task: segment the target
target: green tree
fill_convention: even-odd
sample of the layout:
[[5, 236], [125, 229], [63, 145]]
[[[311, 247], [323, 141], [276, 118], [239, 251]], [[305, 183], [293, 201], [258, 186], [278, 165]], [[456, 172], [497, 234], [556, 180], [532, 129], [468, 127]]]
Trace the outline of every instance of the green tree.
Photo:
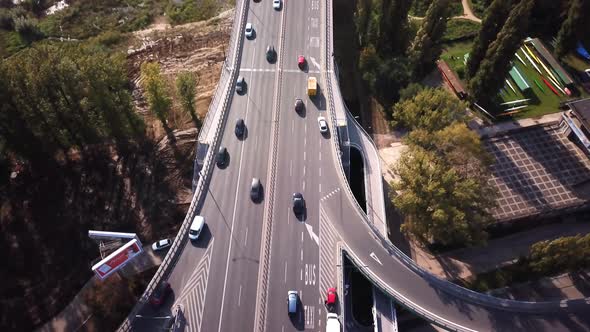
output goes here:
[[466, 64], [466, 75], [468, 79], [474, 77], [479, 67], [481, 62], [484, 58], [487, 50], [491, 42], [495, 40], [504, 23], [510, 12], [511, 8], [514, 4], [516, 0], [494, 0], [490, 5], [486, 11], [478, 35], [474, 41], [473, 46]]
[[399, 181], [391, 184], [398, 194], [392, 198], [393, 203], [404, 216], [402, 231], [424, 243], [439, 243], [445, 245], [470, 245], [484, 243], [487, 235], [484, 229], [491, 219], [488, 210], [493, 204], [488, 187], [477, 178], [465, 177], [442, 158], [416, 145], [410, 145], [393, 168], [394, 172], [399, 176]]
[[446, 30], [447, 20], [449, 16], [449, 0], [434, 0], [429, 7], [421, 26], [409, 50], [409, 55], [414, 79], [420, 79], [434, 67], [434, 63], [440, 56], [442, 52], [441, 38]]
[[2, 100], [2, 122], [0, 126], [0, 137], [9, 151], [31, 161], [41, 162], [33, 155], [37, 154], [48, 160], [58, 152], [66, 152], [70, 147], [96, 143], [112, 139], [122, 142], [130, 138], [136, 138], [143, 133], [142, 123], [133, 110], [125, 68], [125, 60], [123, 56], [115, 57], [90, 49], [74, 45], [62, 45], [58, 47], [47, 45], [27, 49], [20, 53], [18, 57], [11, 57], [0, 64], [0, 100]]
[[399, 101], [403, 101], [414, 97], [419, 93], [425, 89], [426, 88], [422, 85], [418, 83], [410, 83], [404, 88], [399, 91]]
[[141, 75], [143, 79], [142, 86], [146, 93], [148, 98], [149, 109], [166, 125], [167, 122], [166, 118], [171, 105], [171, 100], [168, 94], [165, 83], [160, 73], [160, 66], [158, 63], [146, 62], [141, 65]]
[[504, 84], [504, 79], [510, 68], [511, 60], [514, 54], [519, 48], [527, 32], [529, 17], [534, 0], [522, 0], [512, 11], [498, 35], [495, 41], [491, 43], [487, 50], [486, 55], [474, 77], [469, 81], [469, 87], [474, 99], [488, 104], [491, 100]]
[[197, 127], [201, 127], [201, 121], [195, 111], [195, 105], [196, 89], [197, 81], [194, 73], [188, 72], [184, 72], [179, 74], [176, 80], [176, 87], [177, 93], [184, 111], [191, 115], [193, 121]]
[[459, 100], [443, 89], [435, 89], [427, 88], [417, 94], [412, 98], [401, 101], [394, 105], [392, 110], [393, 116], [392, 125], [397, 127], [401, 126], [411, 130], [418, 129], [424, 129], [430, 132], [440, 130], [453, 123], [459, 121], [465, 121], [467, 105], [465, 102]]
[[590, 1], [584, 0], [572, 0], [570, 4], [566, 18], [562, 24], [557, 36], [557, 40], [555, 50], [556, 55], [559, 57], [563, 56], [575, 46], [576, 42], [586, 35], [590, 34], [590, 28], [588, 28], [587, 20], [590, 18]]
[[575, 271], [590, 266], [590, 233], [584, 236], [579, 235], [568, 237], [563, 237], [552, 240], [537, 242], [531, 246], [528, 259], [530, 267], [537, 273], [548, 274], [553, 272], [570, 271]]

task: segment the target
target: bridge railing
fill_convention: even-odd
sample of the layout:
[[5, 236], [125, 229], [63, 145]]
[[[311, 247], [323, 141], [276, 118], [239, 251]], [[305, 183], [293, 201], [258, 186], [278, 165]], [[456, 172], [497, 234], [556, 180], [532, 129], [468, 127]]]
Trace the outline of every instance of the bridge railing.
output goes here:
[[193, 195], [189, 209], [170, 249], [159, 268], [132, 310], [120, 326], [118, 331], [131, 331], [134, 318], [147, 302], [156, 287], [160, 282], [168, 277], [187, 241], [187, 232], [194, 217], [200, 209], [207, 190], [214, 166], [213, 157], [218, 146], [225, 123], [228, 109], [233, 95], [233, 90], [238, 73], [239, 64], [244, 34], [242, 33], [245, 23], [245, 18], [249, 4], [249, 0], [237, 0], [228, 52], [220, 76], [220, 81], [208, 110], [204, 123], [207, 127], [199, 133], [199, 138], [204, 140], [207, 136], [209, 130], [213, 124], [215, 112], [221, 112], [215, 127], [215, 133], [210, 143], [210, 147], [204, 162], [196, 188]]
[[[354, 195], [346, 182], [341, 156], [340, 144], [337, 131], [335, 129], [332, 141], [337, 157], [339, 175], [345, 184], [343, 188], [347, 193], [359, 216], [372, 232], [374, 238], [381, 243], [382, 247], [386, 249], [390, 255], [395, 257], [415, 273], [428, 281], [441, 291], [461, 299], [490, 308], [515, 312], [540, 314], [545, 313], [554, 313], [568, 307], [580, 305], [586, 305], [590, 302], [590, 298], [583, 299], [556, 301], [532, 302], [497, 298], [488, 294], [475, 292], [448, 281], [439, 278], [423, 269], [412, 259], [395, 246], [376, 228], [375, 224], [368, 221], [365, 213], [356, 200]], [[326, 98], [332, 121], [333, 128], [336, 128], [336, 116], [334, 97], [332, 86], [338, 82], [334, 72], [332, 15], [332, 0], [328, 0], [321, 3], [325, 5], [325, 39], [326, 43], [322, 60], [325, 70]], [[396, 291], [385, 283], [359, 260], [355, 258], [351, 251], [352, 260], [362, 273], [378, 287], [408, 309], [448, 329], [459, 331], [470, 331], [434, 315], [407, 299], [400, 293]]]

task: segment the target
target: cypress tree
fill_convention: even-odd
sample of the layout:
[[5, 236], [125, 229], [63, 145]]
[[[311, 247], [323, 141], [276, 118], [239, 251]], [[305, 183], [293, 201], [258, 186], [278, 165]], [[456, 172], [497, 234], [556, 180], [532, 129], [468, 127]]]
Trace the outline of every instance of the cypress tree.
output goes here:
[[590, 1], [586, 0], [572, 0], [566, 18], [563, 22], [557, 36], [557, 40], [555, 52], [558, 57], [562, 57], [575, 46], [577, 40], [578, 40], [586, 34], [590, 33], [590, 29], [588, 27], [588, 23], [586, 19], [590, 17]]
[[440, 41], [445, 31], [449, 12], [448, 8], [449, 0], [434, 0], [429, 7], [427, 11], [421, 27], [418, 32], [409, 50], [409, 55], [412, 68], [412, 73], [415, 79], [420, 79], [432, 68], [436, 59], [438, 59], [442, 51], [442, 47]]
[[501, 29], [514, 3], [514, 0], [494, 0], [486, 11], [479, 33], [475, 40], [466, 65], [466, 74], [467, 78], [473, 77], [477, 71], [480, 65], [480, 63], [484, 58], [489, 45], [494, 40]]
[[470, 90], [476, 100], [480, 100], [484, 102], [488, 102], [504, 84], [504, 79], [509, 70], [511, 60], [520, 46], [527, 32], [530, 12], [535, 0], [522, 0], [512, 11], [506, 22], [495, 41], [491, 43], [482, 62], [476, 74], [469, 82]]

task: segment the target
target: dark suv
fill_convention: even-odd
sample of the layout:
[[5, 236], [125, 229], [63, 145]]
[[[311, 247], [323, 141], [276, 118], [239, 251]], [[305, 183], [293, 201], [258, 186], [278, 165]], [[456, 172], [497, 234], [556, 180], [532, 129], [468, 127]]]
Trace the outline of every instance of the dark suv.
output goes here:
[[227, 162], [227, 154], [228, 156], [227, 149], [224, 147], [220, 147], [220, 148], [216, 156], [216, 162], [219, 168], [220, 167], [226, 166]]
[[252, 181], [250, 194], [252, 201], [257, 202], [261, 199], [262, 193], [262, 186], [260, 180], [257, 178], [253, 178]]
[[270, 45], [267, 47], [266, 54], [266, 58], [269, 63], [272, 63], [276, 61], [276, 52], [274, 48], [275, 47]]
[[243, 119], [238, 119], [236, 123], [235, 129], [235, 133], [237, 137], [241, 137], [244, 135], [245, 129], [245, 124]]
[[294, 193], [292, 199], [293, 205], [293, 209], [294, 213], [298, 216], [303, 214], [305, 209], [305, 202], [301, 193]]

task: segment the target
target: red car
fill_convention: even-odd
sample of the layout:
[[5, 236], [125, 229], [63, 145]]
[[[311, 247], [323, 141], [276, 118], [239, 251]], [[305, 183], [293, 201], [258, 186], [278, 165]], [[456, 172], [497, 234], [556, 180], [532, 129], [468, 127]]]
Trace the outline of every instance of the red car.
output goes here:
[[171, 288], [169, 283], [165, 281], [163, 281], [163, 282], [159, 284], [152, 294], [150, 298], [150, 304], [155, 307], [159, 307], [164, 301], [169, 292], [170, 292]]
[[305, 67], [305, 65], [306, 61], [303, 55], [299, 55], [298, 58], [298, 66], [302, 71]]
[[329, 288], [327, 291], [327, 295], [326, 300], [325, 302], [326, 306], [330, 306], [330, 307], [335, 305], [337, 296], [335, 288]]

